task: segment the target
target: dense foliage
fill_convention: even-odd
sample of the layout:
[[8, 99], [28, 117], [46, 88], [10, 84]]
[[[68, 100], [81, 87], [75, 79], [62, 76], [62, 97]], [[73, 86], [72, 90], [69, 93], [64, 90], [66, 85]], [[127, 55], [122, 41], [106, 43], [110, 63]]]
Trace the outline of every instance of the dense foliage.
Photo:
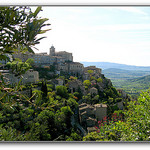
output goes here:
[[[80, 87], [74, 92], [69, 91], [68, 84], [72, 81], [78, 80], [78, 78], [68, 75], [60, 77], [56, 76], [52, 78], [62, 79], [64, 83], [63, 85], [58, 85], [52, 80], [47, 81], [45, 78], [50, 78], [49, 72], [55, 70], [54, 66], [49, 66], [46, 68], [35, 68], [40, 70], [42, 80], [35, 84], [21, 85], [21, 81], [15, 85], [11, 85], [5, 81], [5, 77], [0, 73], [0, 140], [3, 141], [83, 141], [146, 141], [150, 140], [150, 117], [149, 113], [150, 107], [150, 91], [141, 94], [137, 101], [130, 101], [127, 106], [124, 100], [122, 96], [112, 85], [110, 81], [102, 75], [97, 78], [92, 76], [93, 70], [88, 70], [90, 78], [82, 82], [85, 89], [84, 95]], [[12, 54], [18, 52], [24, 52], [26, 51], [33, 52], [32, 47], [39, 43], [40, 40], [45, 37], [37, 38], [38, 34], [44, 33], [48, 30], [41, 30], [41, 28], [48, 25], [44, 22], [48, 20], [36, 17], [41, 10], [40, 6], [33, 13], [29, 7], [0, 7], [0, 18], [1, 23], [0, 28], [1, 36], [0, 59], [3, 60], [8, 59], [7, 54]], [[79, 121], [78, 110], [79, 106], [78, 101], [84, 101], [89, 104], [105, 103], [108, 107], [107, 116], [103, 120], [98, 122], [99, 126], [95, 127], [98, 132], [92, 132], [83, 137], [78, 121]], [[6, 67], [11, 70], [11, 72], [17, 76], [25, 73], [33, 65], [33, 60], [30, 59], [25, 62], [17, 59], [12, 62], [7, 63]], [[120, 111], [117, 106], [117, 102], [124, 101], [124, 108], [128, 108]], [[89, 93], [92, 88], [97, 92], [94, 93]], [[23, 94], [27, 91], [30, 94]]]
[[40, 40], [46, 37], [42, 37], [38, 38], [37, 35], [44, 33], [50, 29], [44, 30], [41, 28], [50, 24], [45, 24], [45, 22], [49, 19], [44, 18], [40, 18], [37, 16], [40, 11], [41, 11], [41, 7], [38, 7], [33, 13], [29, 7], [0, 7], [0, 35], [1, 33], [0, 40], [0, 46], [1, 44], [0, 51], [0, 60], [5, 60], [8, 58], [6, 54], [11, 54], [15, 52], [26, 52], [24, 51], [34, 52], [33, 49], [36, 44], [39, 44]]
[[124, 111], [123, 113], [124, 117], [122, 119], [122, 115], [118, 113], [119, 114], [114, 114], [114, 116], [112, 116], [111, 120], [110, 120], [106, 118], [105, 117], [104, 122], [100, 122], [98, 127], [95, 128], [97, 128], [97, 132], [93, 132], [89, 134], [82, 139], [85, 141], [150, 141], [150, 117], [149, 113], [150, 107], [150, 91], [148, 91], [141, 94], [137, 101], [131, 101], [128, 105], [128, 110]]
[[126, 93], [130, 94], [133, 98], [137, 98], [140, 95], [141, 91], [147, 91], [149, 89], [150, 85], [149, 80], [150, 82], [150, 72], [148, 71], [132, 70], [127, 70], [111, 68], [103, 71], [106, 77], [110, 78], [114, 86], [119, 89], [119, 88], [124, 90]]

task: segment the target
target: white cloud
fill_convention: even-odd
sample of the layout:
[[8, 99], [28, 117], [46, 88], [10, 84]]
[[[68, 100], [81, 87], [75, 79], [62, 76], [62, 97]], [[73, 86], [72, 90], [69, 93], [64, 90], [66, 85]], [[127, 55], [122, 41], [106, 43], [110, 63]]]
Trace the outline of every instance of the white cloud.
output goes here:
[[113, 10], [114, 8], [120, 10], [133, 13], [145, 15], [149, 15], [147, 13], [136, 7], [137, 8], [133, 7], [129, 6], [130, 7], [125, 6], [127, 7], [123, 7], [119, 6], [120, 7], [112, 7]]
[[[147, 30], [145, 29], [149, 30], [150, 28], [150, 24], [116, 24], [112, 25], [103, 25], [95, 26], [94, 29], [97, 30], [108, 30], [109, 32], [109, 30], [113, 31], [126, 30], [133, 30], [131, 31], [138, 30]], [[94, 28], [92, 27], [86, 27], [89, 28]]]
[[143, 14], [144, 15], [148, 15], [148, 14], [141, 10], [137, 8], [133, 7], [118, 7], [118, 9], [123, 10], [134, 13]]

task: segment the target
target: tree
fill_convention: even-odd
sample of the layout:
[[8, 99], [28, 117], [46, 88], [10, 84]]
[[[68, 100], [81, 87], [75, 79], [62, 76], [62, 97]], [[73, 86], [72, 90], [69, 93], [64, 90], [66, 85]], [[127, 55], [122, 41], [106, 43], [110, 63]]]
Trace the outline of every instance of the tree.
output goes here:
[[47, 97], [47, 90], [48, 92], [47, 87], [46, 81], [42, 81], [41, 90], [43, 93], [42, 92], [42, 97], [45, 98]]
[[150, 108], [150, 91], [146, 91], [148, 92], [143, 92], [140, 96], [137, 101], [130, 101], [128, 104], [128, 109], [122, 113], [124, 114], [123, 120], [117, 120], [117, 114], [114, 114], [114, 117], [107, 123], [100, 122], [99, 125], [100, 126], [95, 128], [97, 128], [97, 132], [93, 132], [89, 134], [82, 139], [85, 141], [150, 141], [150, 116], [149, 112]]
[[61, 108], [61, 112], [63, 113], [65, 118], [64, 119], [65, 122], [67, 126], [67, 128], [68, 130], [71, 126], [71, 117], [73, 114], [73, 113], [70, 107], [69, 106], [65, 106]]
[[45, 22], [49, 19], [45, 18], [40, 18], [37, 16], [40, 11], [42, 10], [41, 7], [37, 7], [37, 8], [34, 13], [33, 11], [32, 13], [31, 8], [24, 6], [26, 7], [20, 6], [22, 7], [0, 7], [0, 23], [1, 21], [0, 30], [0, 35], [1, 33], [0, 40], [0, 60], [4, 60], [8, 59], [8, 58], [7, 54], [11, 54], [19, 52], [23, 52], [28, 51], [34, 53], [33, 49], [36, 44], [39, 44], [41, 39], [45, 38], [46, 37], [42, 37], [38, 38], [37, 35], [42, 34], [49, 30], [50, 29], [44, 30], [42, 30], [42, 27], [50, 25], [51, 24], [45, 24]]
[[93, 72], [93, 70], [88, 70], [87, 72], [90, 74], [94, 73]]
[[23, 74], [28, 70], [30, 69], [32, 64], [33, 64], [33, 59], [31, 59], [29, 58], [26, 62], [22, 62], [22, 60], [21, 60], [17, 58], [17, 60], [16, 58], [13, 62], [9, 62], [6, 64], [6, 68], [10, 69], [13, 74], [15, 74], [15, 76], [19, 76]]
[[78, 106], [78, 104], [75, 99], [71, 98], [70, 97], [67, 101], [68, 107], [69, 105], [72, 110], [73, 110], [77, 108]]
[[66, 87], [61, 85], [59, 86], [57, 86], [56, 89], [56, 94], [64, 98], [68, 98], [68, 91]]
[[102, 78], [98, 78], [97, 81], [98, 83], [102, 83], [103, 79], [102, 81]]
[[83, 86], [84, 85], [87, 90], [91, 84], [90, 80], [86, 80], [83, 82]]
[[31, 67], [34, 63], [34, 59], [30, 58], [29, 57], [26, 61], [26, 63], [28, 63]]
[[[50, 140], [51, 136], [48, 132], [49, 126], [44, 124], [40, 125], [37, 121], [35, 124], [35, 117], [37, 117], [40, 110], [42, 109], [39, 107], [42, 103], [42, 97], [41, 91], [33, 91], [33, 98], [35, 98], [35, 103], [32, 103], [29, 98], [21, 94], [22, 87], [18, 84], [11, 89], [9, 84], [5, 82], [3, 75], [0, 75], [1, 80], [0, 83], [0, 107], [5, 109], [0, 109], [0, 113], [4, 114], [0, 118], [1, 125], [0, 126], [0, 133], [2, 130], [2, 134], [0, 136], [0, 140], [14, 140], [12, 141], [21, 140]], [[39, 35], [44, 33], [50, 29], [42, 30], [43, 27], [50, 25], [45, 23], [48, 19], [44, 18], [40, 18], [37, 16], [42, 9], [39, 6], [33, 13], [29, 7], [0, 7], [0, 60], [8, 60], [8, 54], [21, 53], [29, 52], [34, 53], [35, 44], [39, 44], [41, 39], [46, 37], [39, 37]], [[14, 62], [10, 62], [8, 65], [18, 77], [31, 67], [33, 60], [29, 59], [24, 64], [21, 60], [17, 59]], [[24, 104], [27, 102], [29, 102], [31, 109], [30, 113], [22, 113], [28, 111], [27, 107]], [[25, 124], [22, 124], [24, 120]], [[7, 113], [4, 115], [5, 111]]]

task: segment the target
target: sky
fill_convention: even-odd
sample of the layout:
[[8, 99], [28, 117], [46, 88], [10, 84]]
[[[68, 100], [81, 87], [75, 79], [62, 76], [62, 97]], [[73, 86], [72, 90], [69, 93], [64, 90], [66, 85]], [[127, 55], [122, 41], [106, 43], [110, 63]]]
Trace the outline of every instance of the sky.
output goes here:
[[51, 24], [49, 27], [51, 30], [44, 34], [48, 38], [43, 39], [40, 44], [36, 46], [39, 50], [38, 52], [45, 52], [49, 53], [49, 48], [53, 45], [56, 51], [67, 51], [73, 53], [73, 57], [74, 61], [79, 62], [83, 61], [94, 62], [111, 62], [125, 64], [129, 65], [144, 66], [150, 66], [150, 6], [86, 6], [55, 6], [42, 6], [43, 11], [39, 13], [40, 17], [48, 18], [50, 21], [46, 22]]

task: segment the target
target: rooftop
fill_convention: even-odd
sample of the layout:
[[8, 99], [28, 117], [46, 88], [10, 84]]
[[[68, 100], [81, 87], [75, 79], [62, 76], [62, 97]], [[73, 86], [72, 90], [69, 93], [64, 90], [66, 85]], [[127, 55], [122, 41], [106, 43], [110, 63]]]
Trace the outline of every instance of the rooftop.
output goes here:
[[107, 105], [105, 104], [95, 104], [94, 107], [107, 107]]

